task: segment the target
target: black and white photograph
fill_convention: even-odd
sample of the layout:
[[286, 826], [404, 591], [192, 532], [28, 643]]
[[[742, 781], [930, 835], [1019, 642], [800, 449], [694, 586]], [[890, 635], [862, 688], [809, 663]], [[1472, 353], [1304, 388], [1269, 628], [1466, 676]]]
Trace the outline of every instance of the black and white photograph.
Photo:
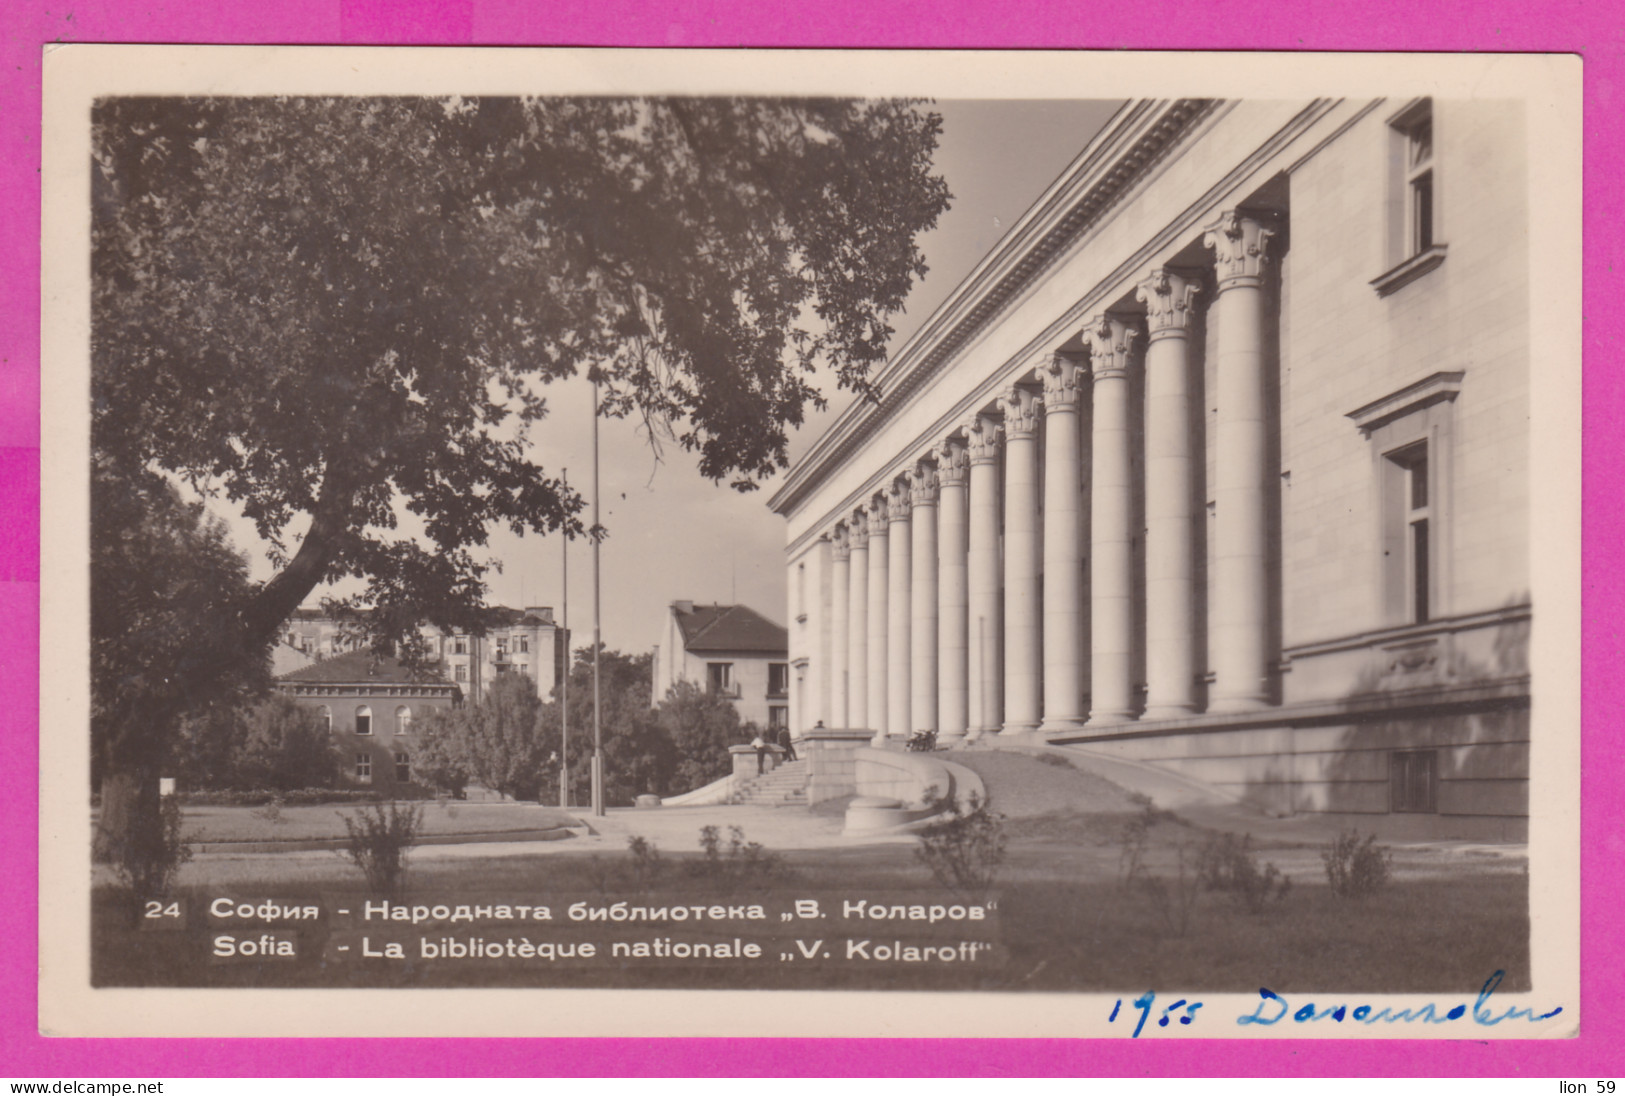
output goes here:
[[1491, 1039], [1571, 1036], [1579, 1020], [1579, 62], [1561, 57], [624, 51], [71, 46], [46, 57], [40, 1028], [66, 1035], [708, 1035]]

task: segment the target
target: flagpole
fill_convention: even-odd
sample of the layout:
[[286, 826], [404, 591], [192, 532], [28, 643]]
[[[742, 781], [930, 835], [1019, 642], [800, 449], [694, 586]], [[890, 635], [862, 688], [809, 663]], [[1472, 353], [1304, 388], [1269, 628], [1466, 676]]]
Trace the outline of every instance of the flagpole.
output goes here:
[[[564, 646], [562, 664], [563, 670], [560, 682], [561, 756], [559, 773], [560, 793], [560, 807], [567, 811], [570, 807], [569, 770], [569, 726], [568, 688], [572, 663], [570, 645], [568, 606], [568, 547], [569, 539], [567, 531], [562, 538], [562, 639]], [[568, 488], [568, 469], [564, 468], [562, 475], [562, 483], [567, 494]]]
[[592, 776], [593, 816], [605, 816], [602, 746], [600, 669], [601, 629], [601, 579], [600, 548], [598, 531], [600, 521], [598, 415], [598, 383], [593, 380], [592, 437], [593, 468], [592, 477], [592, 561], [594, 618], [593, 641], [593, 740], [594, 744]]

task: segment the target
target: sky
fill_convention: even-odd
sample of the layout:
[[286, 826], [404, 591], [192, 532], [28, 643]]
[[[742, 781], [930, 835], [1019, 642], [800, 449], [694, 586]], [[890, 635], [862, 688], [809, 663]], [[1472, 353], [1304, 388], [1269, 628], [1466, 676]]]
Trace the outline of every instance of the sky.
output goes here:
[[[601, 551], [602, 641], [611, 649], [640, 653], [653, 648], [664, 611], [673, 600], [745, 604], [780, 623], [786, 623], [785, 522], [767, 508], [776, 480], [745, 494], [702, 478], [692, 457], [668, 443], [658, 455], [630, 421], [600, 421], [600, 522], [609, 532]], [[936, 164], [954, 197], [951, 207], [919, 242], [930, 270], [892, 321], [896, 332], [890, 345], [897, 350], [1079, 153], [1115, 110], [1114, 101], [938, 101], [933, 108], [944, 118]], [[499, 561], [502, 572], [489, 574], [487, 602], [515, 607], [549, 606], [570, 624], [579, 646], [590, 642], [593, 617], [590, 544], [579, 540], [568, 545], [568, 605], [564, 596], [564, 538], [514, 535], [495, 530], [482, 556]], [[531, 431], [537, 459], [548, 469], [561, 468], [590, 501], [592, 390], [582, 381], [552, 387], [549, 417]], [[846, 394], [832, 395], [829, 411], [812, 415], [791, 442], [791, 458], [805, 451], [850, 401]], [[267, 579], [271, 572], [247, 522], [227, 520], [237, 545], [249, 549], [254, 578]]]

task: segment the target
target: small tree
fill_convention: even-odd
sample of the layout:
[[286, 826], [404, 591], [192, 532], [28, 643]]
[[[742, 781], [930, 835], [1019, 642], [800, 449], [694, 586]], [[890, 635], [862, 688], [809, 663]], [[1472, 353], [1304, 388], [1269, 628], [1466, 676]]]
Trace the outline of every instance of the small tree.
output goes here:
[[539, 720], [542, 704], [529, 677], [521, 674], [507, 674], [498, 677], [479, 704], [461, 712], [469, 771], [483, 785], [509, 797], [534, 799], [539, 791], [547, 752], [544, 746]]
[[658, 723], [671, 741], [676, 753], [673, 787], [681, 791], [693, 790], [728, 775], [732, 771], [728, 746], [744, 737], [737, 711], [730, 701], [687, 680], [679, 680], [668, 692], [658, 708]]
[[391, 802], [371, 804], [352, 814], [339, 813], [347, 832], [347, 845], [343, 852], [363, 873], [372, 892], [391, 895], [398, 893], [406, 872], [408, 851], [415, 845], [423, 816], [422, 805]]
[[[606, 804], [629, 805], [638, 794], [668, 794], [672, 789], [675, 756], [670, 737], [661, 726], [651, 705], [652, 654], [630, 655], [608, 649], [600, 651], [601, 711]], [[569, 685], [569, 729], [568, 758], [572, 803], [587, 804], [590, 797], [590, 762], [593, 746], [593, 696], [591, 648], [577, 650]], [[560, 706], [556, 700], [543, 708], [542, 725], [546, 754], [566, 755], [560, 727]], [[550, 766], [544, 771], [542, 798], [549, 802], [558, 802], [557, 768]]]
[[418, 730], [417, 743], [413, 756], [412, 769], [417, 779], [432, 788], [461, 799], [471, 776], [461, 711], [437, 708], [415, 725]]
[[236, 783], [242, 786], [285, 790], [331, 786], [337, 782], [338, 766], [328, 733], [317, 716], [284, 694], [274, 693], [247, 712], [242, 722], [242, 736], [234, 753]]

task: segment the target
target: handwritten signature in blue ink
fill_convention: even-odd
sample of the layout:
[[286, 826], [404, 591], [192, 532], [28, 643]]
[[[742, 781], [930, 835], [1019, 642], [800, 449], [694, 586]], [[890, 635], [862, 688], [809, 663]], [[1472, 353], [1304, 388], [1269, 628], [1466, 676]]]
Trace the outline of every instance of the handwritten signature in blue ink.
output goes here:
[[[1320, 1009], [1311, 1001], [1293, 1011], [1285, 998], [1266, 988], [1260, 988], [1260, 1000], [1253, 1012], [1236, 1018], [1239, 1025], [1274, 1026], [1290, 1013], [1295, 1023], [1315, 1022], [1329, 1019], [1339, 1023], [1349, 1020], [1369, 1025], [1379, 1023], [1445, 1023], [1461, 1020], [1470, 1014], [1473, 1021], [1481, 1026], [1494, 1026], [1507, 1020], [1520, 1019], [1533, 1023], [1551, 1019], [1564, 1011], [1561, 1006], [1537, 1015], [1532, 1009], [1510, 1006], [1498, 1017], [1486, 1004], [1505, 976], [1505, 971], [1497, 970], [1484, 984], [1471, 1008], [1465, 1003], [1455, 1005], [1441, 1015], [1433, 1002], [1409, 1009], [1375, 1008], [1367, 1003], [1350, 1008], [1345, 1003]], [[1202, 1002], [1181, 998], [1164, 1007], [1156, 1025], [1167, 1029], [1178, 1010], [1185, 1010], [1177, 1019], [1181, 1026], [1192, 1026]], [[1140, 1011], [1131, 1038], [1140, 1038], [1153, 1011], [1157, 994], [1148, 992], [1130, 1001], [1130, 1006]], [[1107, 1022], [1116, 1022], [1124, 1002], [1120, 997], [1114, 1004]]]
[[[1469, 1014], [1469, 1006], [1464, 1003], [1451, 1007], [1441, 1016], [1432, 1002], [1418, 1008], [1394, 1010], [1387, 1007], [1376, 1010], [1371, 1005], [1363, 1004], [1350, 1009], [1343, 1004], [1318, 1010], [1312, 1001], [1292, 1011], [1284, 998], [1265, 988], [1260, 988], [1260, 1001], [1251, 1014], [1238, 1017], [1237, 1024], [1271, 1026], [1279, 1022], [1290, 1012], [1295, 1023], [1317, 1022], [1328, 1019], [1341, 1023], [1345, 1018], [1369, 1025], [1383, 1021], [1389, 1023], [1425, 1023], [1440, 1024], [1461, 1020]], [[1472, 1020], [1482, 1026], [1494, 1026], [1507, 1020], [1520, 1019], [1533, 1023], [1551, 1019], [1564, 1011], [1560, 1006], [1537, 1016], [1531, 1008], [1510, 1007], [1498, 1017], [1486, 1004], [1506, 973], [1498, 969], [1485, 983], [1470, 1010]], [[1273, 1015], [1266, 1015], [1266, 1009], [1273, 1011]]]

